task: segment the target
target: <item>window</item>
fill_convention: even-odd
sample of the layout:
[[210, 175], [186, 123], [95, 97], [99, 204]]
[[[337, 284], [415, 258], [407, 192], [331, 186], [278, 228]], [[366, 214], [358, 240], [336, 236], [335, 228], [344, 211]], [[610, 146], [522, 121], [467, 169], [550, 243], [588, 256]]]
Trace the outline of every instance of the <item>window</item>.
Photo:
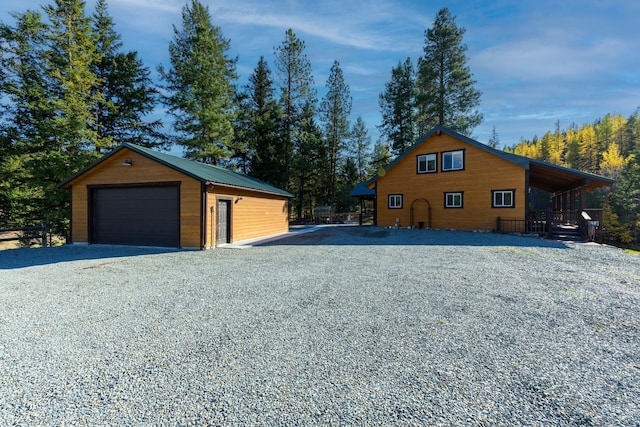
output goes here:
[[444, 193], [445, 195], [445, 208], [462, 208], [463, 206], [463, 192], [450, 192], [448, 193]]
[[511, 208], [515, 207], [515, 190], [492, 190], [492, 208]]
[[388, 208], [391, 209], [402, 209], [402, 195], [400, 194], [392, 194], [388, 196]]
[[431, 153], [433, 154], [419, 155], [417, 157], [417, 174], [437, 172], [437, 153]]
[[442, 170], [445, 171], [461, 170], [464, 169], [464, 150], [457, 150], [459, 151], [442, 152]]

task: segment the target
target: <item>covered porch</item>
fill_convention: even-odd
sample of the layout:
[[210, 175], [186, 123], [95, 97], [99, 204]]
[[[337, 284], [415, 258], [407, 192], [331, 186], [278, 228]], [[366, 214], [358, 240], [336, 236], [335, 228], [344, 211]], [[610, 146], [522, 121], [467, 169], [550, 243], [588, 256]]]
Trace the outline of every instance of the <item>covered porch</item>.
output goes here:
[[565, 237], [572, 240], [584, 239], [593, 240], [595, 236], [603, 231], [603, 210], [587, 206], [587, 192], [602, 188], [610, 187], [616, 181], [604, 177], [532, 159], [530, 161], [526, 177], [528, 187], [544, 191], [549, 194], [550, 200], [547, 208], [543, 210], [535, 210], [527, 209], [525, 220], [521, 222], [497, 218], [496, 225], [496, 230], [500, 232], [507, 232], [514, 231], [543, 234], [548, 236]]

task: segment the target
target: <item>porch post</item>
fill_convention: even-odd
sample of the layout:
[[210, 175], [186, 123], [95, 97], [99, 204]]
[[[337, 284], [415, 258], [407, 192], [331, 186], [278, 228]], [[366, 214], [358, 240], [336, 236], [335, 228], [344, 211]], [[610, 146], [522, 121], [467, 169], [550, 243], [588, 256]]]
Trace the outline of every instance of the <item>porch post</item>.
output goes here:
[[569, 198], [568, 203], [568, 208], [570, 221], [569, 222], [573, 224], [577, 221], [577, 218], [574, 211], [575, 209], [575, 194], [574, 189], [570, 189], [568, 194]]
[[581, 185], [580, 190], [580, 210], [583, 211], [586, 209], [586, 187], [583, 185]]

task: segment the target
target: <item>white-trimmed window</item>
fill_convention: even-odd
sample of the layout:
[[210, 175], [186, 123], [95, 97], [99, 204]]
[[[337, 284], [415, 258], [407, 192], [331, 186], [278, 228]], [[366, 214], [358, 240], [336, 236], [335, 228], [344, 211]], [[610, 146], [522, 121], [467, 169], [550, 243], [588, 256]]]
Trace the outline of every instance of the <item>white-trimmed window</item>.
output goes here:
[[388, 197], [388, 208], [391, 209], [402, 209], [402, 206], [403, 198], [402, 194], [390, 194]]
[[464, 150], [458, 150], [456, 151], [442, 152], [442, 171], [464, 170]]
[[448, 192], [444, 193], [445, 201], [445, 208], [463, 208], [463, 192]]
[[432, 154], [417, 155], [417, 174], [430, 173], [437, 172], [437, 153], [430, 153]]
[[492, 208], [511, 208], [515, 207], [515, 190], [492, 190]]

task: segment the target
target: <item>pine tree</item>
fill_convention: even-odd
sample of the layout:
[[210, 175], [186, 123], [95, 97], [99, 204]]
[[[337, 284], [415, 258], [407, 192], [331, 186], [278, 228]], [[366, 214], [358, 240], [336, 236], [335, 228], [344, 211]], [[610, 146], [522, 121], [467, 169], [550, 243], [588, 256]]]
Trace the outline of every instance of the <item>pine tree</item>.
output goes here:
[[10, 101], [11, 124], [3, 131], [11, 154], [1, 162], [3, 187], [7, 191], [4, 203], [14, 223], [31, 225], [44, 219], [62, 232], [68, 225], [68, 193], [55, 187], [58, 183], [87, 165], [95, 157], [92, 150], [99, 142], [99, 137], [94, 131], [95, 120], [94, 107], [101, 97], [92, 91], [98, 80], [90, 67], [99, 57], [90, 25], [90, 19], [85, 16], [84, 2], [76, 0], [58, 0], [43, 8], [48, 18], [48, 24], [43, 23], [41, 14], [32, 11], [16, 16], [16, 27], [2, 26], [2, 73], [5, 77], [2, 89]]
[[341, 152], [345, 149], [349, 134], [350, 128], [348, 117], [351, 113], [352, 101], [349, 86], [345, 83], [343, 73], [338, 61], [334, 61], [326, 84], [327, 92], [321, 103], [319, 111], [324, 127], [324, 137], [327, 146], [328, 162], [328, 167], [326, 204], [331, 205], [334, 203], [338, 169]]
[[430, 128], [438, 124], [467, 135], [482, 121], [482, 116], [476, 109], [480, 102], [481, 93], [474, 88], [474, 81], [467, 63], [466, 53], [467, 48], [463, 41], [463, 36], [466, 30], [457, 26], [455, 20], [447, 8], [443, 8], [438, 13], [432, 27], [426, 30], [425, 35], [426, 41], [424, 49], [424, 56], [419, 60], [418, 83], [418, 97], [417, 102], [420, 113], [419, 122], [423, 123], [422, 128], [426, 127]]
[[498, 148], [499, 144], [499, 136], [494, 125], [492, 128], [492, 132], [491, 136], [488, 141], [488, 146], [495, 149]]
[[248, 119], [246, 139], [250, 154], [249, 168], [251, 175], [277, 187], [284, 188], [286, 184], [284, 166], [284, 146], [280, 142], [280, 127], [281, 113], [278, 105], [274, 97], [274, 89], [270, 70], [265, 59], [261, 57], [254, 71], [249, 78], [249, 83], [246, 88], [246, 110], [248, 110]]
[[351, 130], [350, 156], [353, 160], [356, 167], [357, 176], [359, 181], [363, 181], [369, 177], [371, 173], [370, 167], [371, 157], [371, 139], [369, 135], [364, 121], [361, 116], [358, 116]]
[[415, 74], [411, 60], [407, 58], [404, 63], [400, 63], [392, 69], [390, 81], [386, 83], [384, 92], [379, 95], [379, 101], [382, 117], [382, 123], [379, 128], [382, 135], [391, 141], [394, 154], [399, 155], [415, 142], [417, 137], [416, 124]]
[[316, 94], [313, 88], [314, 80], [312, 74], [311, 64], [305, 52], [305, 43], [295, 35], [291, 28], [286, 31], [285, 39], [280, 46], [274, 49], [277, 76], [281, 91], [280, 102], [283, 115], [283, 137], [284, 167], [285, 189], [289, 189], [291, 174], [291, 166], [296, 135], [300, 130], [303, 108], [315, 105]]
[[379, 139], [374, 146], [373, 151], [370, 169], [376, 174], [380, 174], [384, 173], [384, 168], [390, 164], [392, 155], [389, 149], [389, 144]]
[[640, 140], [640, 107], [630, 115], [630, 116], [626, 122], [623, 132], [623, 138], [622, 142], [620, 146], [621, 154], [626, 157], [634, 150]]
[[102, 95], [92, 90], [99, 84], [99, 77], [93, 72], [93, 65], [100, 60], [100, 54], [97, 50], [96, 39], [91, 27], [91, 19], [85, 15], [85, 2], [80, 0], [55, 0], [55, 4], [43, 7], [50, 21], [47, 33], [46, 67], [50, 74], [50, 83], [55, 95], [51, 100], [56, 113], [53, 123], [55, 139], [52, 152], [54, 156], [62, 152], [81, 156], [83, 151], [92, 149], [101, 145], [100, 137], [95, 130], [96, 124], [96, 104], [101, 101]]
[[150, 78], [150, 70], [145, 67], [135, 51], [122, 52], [121, 36], [115, 31], [113, 19], [109, 16], [106, 0], [98, 0], [93, 18], [93, 30], [97, 39], [97, 49], [100, 55], [98, 61], [93, 65], [95, 73], [99, 80], [94, 91], [102, 96], [96, 106], [96, 125], [95, 129], [101, 143], [96, 149], [101, 152], [109, 149], [120, 143], [132, 143], [148, 147], [168, 146], [168, 141], [161, 131], [162, 125], [161, 120], [145, 121], [145, 117], [152, 113], [158, 102], [159, 93], [155, 88]]
[[185, 147], [187, 157], [207, 163], [216, 164], [232, 155], [230, 147], [233, 142], [233, 126], [235, 91], [234, 82], [237, 78], [235, 70], [237, 60], [228, 58], [227, 53], [231, 42], [223, 37], [221, 29], [213, 25], [208, 8], [197, 0], [192, 0], [191, 5], [184, 5], [182, 12], [182, 29], [177, 29], [174, 25], [174, 38], [171, 42], [169, 48], [171, 66], [167, 71], [160, 65], [159, 72], [166, 84], [165, 88], [168, 93], [164, 100], [175, 120], [173, 125], [178, 134], [178, 143]]
[[311, 216], [315, 206], [324, 203], [325, 192], [325, 186], [327, 182], [327, 148], [324, 143], [322, 132], [315, 119], [316, 113], [314, 105], [309, 101], [302, 109], [300, 117], [299, 128], [295, 142], [294, 153], [292, 160], [291, 190], [295, 197], [293, 201], [297, 218], [302, 219]]
[[640, 149], [636, 149], [630, 156], [620, 172], [615, 192], [611, 194], [611, 204], [613, 209], [617, 214], [622, 223], [635, 226], [637, 222], [640, 223]]
[[46, 201], [44, 191], [34, 185], [33, 161], [45, 148], [51, 136], [50, 125], [54, 112], [50, 101], [51, 95], [45, 64], [45, 41], [46, 27], [39, 12], [28, 11], [23, 14], [14, 14], [15, 26], [0, 24], [1, 67], [0, 96], [6, 103], [3, 108], [2, 134], [0, 138], [2, 149], [0, 161], [0, 209], [4, 224], [23, 226], [30, 225], [43, 219], [43, 207]]

